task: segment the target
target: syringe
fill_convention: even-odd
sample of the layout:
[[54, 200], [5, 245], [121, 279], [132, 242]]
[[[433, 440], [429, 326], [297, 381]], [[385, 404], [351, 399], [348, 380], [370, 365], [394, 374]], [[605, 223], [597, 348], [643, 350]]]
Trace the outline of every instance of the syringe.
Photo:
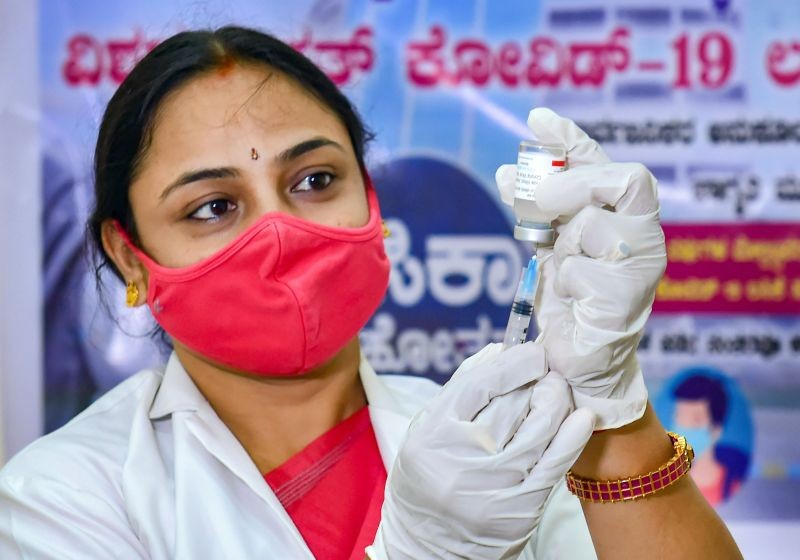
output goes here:
[[517, 291], [515, 295], [503, 343], [503, 349], [525, 342], [533, 311], [533, 306], [536, 287], [538, 262], [534, 252], [527, 267], [523, 269]]

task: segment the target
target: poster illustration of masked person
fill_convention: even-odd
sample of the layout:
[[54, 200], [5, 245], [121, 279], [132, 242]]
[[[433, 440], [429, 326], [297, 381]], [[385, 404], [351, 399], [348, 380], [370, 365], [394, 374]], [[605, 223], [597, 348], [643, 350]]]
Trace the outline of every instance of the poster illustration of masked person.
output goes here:
[[752, 422], [747, 404], [734, 381], [721, 371], [706, 367], [691, 367], [680, 372], [668, 382], [659, 400], [658, 412], [663, 422], [673, 431], [683, 434], [695, 450], [695, 459], [692, 466], [691, 475], [698, 487], [711, 505], [717, 506], [731, 499], [745, 482], [750, 468], [753, 437]]

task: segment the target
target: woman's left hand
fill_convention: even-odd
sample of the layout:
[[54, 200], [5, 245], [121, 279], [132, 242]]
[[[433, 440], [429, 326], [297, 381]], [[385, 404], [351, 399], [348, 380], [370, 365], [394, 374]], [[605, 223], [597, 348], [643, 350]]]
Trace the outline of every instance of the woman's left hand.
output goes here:
[[492, 560], [517, 557], [535, 532], [552, 488], [559, 483], [581, 453], [593, 430], [593, 415], [587, 409], [573, 411], [569, 388], [562, 377], [546, 369], [543, 350], [539, 344], [531, 342], [502, 351], [500, 344], [491, 345], [465, 361], [436, 397], [414, 418], [398, 453], [388, 478], [380, 525], [373, 545], [367, 549], [370, 558], [377, 560], [402, 560], [449, 557]]
[[[656, 288], [666, 266], [666, 249], [660, 224], [656, 180], [641, 163], [612, 163], [600, 146], [572, 121], [544, 108], [537, 108], [530, 112], [527, 124], [541, 145], [563, 145], [567, 150], [568, 170], [545, 177], [534, 194], [541, 212], [554, 221], [558, 236], [552, 248], [540, 248], [538, 253], [541, 276], [535, 303], [535, 313], [551, 369], [563, 374], [572, 388], [576, 407], [589, 407], [598, 415], [597, 429], [608, 429], [625, 425], [641, 417], [647, 402], [647, 392], [635, 352], [643, 329], [652, 307]], [[513, 205], [516, 170], [515, 165], [505, 165], [498, 169], [496, 177], [502, 200]]]

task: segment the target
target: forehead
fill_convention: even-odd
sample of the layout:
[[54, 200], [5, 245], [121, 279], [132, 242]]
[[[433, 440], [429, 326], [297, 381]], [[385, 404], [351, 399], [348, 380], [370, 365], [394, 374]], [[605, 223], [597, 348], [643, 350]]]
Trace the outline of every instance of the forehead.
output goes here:
[[218, 148], [234, 140], [258, 142], [261, 149], [282, 149], [289, 137], [298, 134], [320, 134], [331, 137], [345, 145], [349, 145], [347, 130], [336, 114], [291, 78], [265, 66], [245, 65], [237, 64], [225, 72], [215, 71], [196, 77], [166, 97], [162, 103], [155, 119], [149, 152], [160, 153], [165, 147], [174, 157], [176, 151], [201, 152], [208, 148]]

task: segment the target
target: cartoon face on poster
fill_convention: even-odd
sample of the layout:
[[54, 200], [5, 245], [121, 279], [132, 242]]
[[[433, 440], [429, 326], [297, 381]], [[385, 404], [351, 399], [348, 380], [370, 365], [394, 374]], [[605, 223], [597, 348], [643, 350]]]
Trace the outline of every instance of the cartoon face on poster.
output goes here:
[[701, 492], [712, 505], [718, 505], [732, 498], [740, 489], [749, 475], [753, 444], [753, 427], [749, 406], [735, 381], [720, 370], [707, 367], [690, 367], [679, 372], [668, 381], [656, 401], [656, 409], [663, 423], [671, 430], [685, 436], [695, 450], [695, 460], [692, 466], [691, 475]]

